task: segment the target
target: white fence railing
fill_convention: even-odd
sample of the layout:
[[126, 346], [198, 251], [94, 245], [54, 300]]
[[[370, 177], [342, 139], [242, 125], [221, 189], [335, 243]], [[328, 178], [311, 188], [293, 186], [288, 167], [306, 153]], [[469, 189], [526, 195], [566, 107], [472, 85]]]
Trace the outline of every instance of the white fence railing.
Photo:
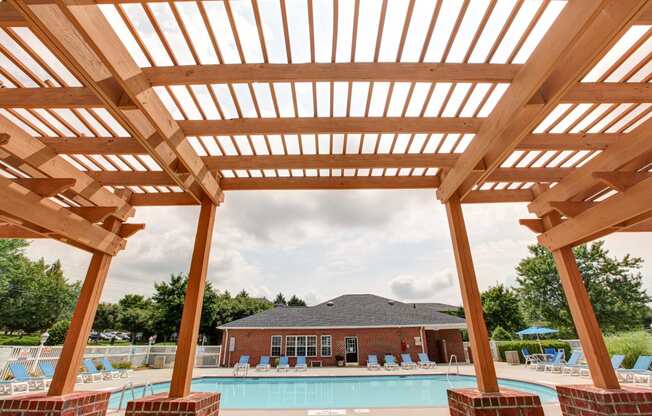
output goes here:
[[[502, 361], [502, 359], [499, 352], [498, 345], [501, 342], [506, 342], [504, 341], [496, 341], [490, 340], [490, 346], [492, 354], [494, 361]], [[560, 340], [570, 344], [571, 351], [576, 351], [574, 350], [582, 351], [581, 343], [577, 338], [572, 340]], [[505, 341], [508, 342], [510, 341]]]
[[[113, 364], [124, 363], [130, 363], [132, 368], [147, 366], [155, 368], [167, 368], [173, 366], [177, 346], [159, 346], [155, 345], [149, 346], [129, 345], [127, 346], [87, 346], [83, 357], [98, 360], [105, 357]], [[19, 362], [32, 372], [38, 373], [37, 368], [39, 362], [51, 362], [55, 368], [61, 352], [62, 346], [33, 346], [29, 347], [19, 346], [0, 346], [0, 381], [10, 377], [9, 363]], [[195, 367], [219, 367], [220, 346], [197, 346]]]

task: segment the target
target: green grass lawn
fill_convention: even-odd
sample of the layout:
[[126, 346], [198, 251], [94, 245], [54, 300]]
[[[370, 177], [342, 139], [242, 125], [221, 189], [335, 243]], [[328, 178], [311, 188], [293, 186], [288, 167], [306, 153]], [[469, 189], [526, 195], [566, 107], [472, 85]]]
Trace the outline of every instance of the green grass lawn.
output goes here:
[[9, 345], [30, 346], [38, 346], [40, 343], [40, 335], [23, 335], [21, 338], [17, 335], [8, 335], [0, 334], [0, 344], [5, 346]]

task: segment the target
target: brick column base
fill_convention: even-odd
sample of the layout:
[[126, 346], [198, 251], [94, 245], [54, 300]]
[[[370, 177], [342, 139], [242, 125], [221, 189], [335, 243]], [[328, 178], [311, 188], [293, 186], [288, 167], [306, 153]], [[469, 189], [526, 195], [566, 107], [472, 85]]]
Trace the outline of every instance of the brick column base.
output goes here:
[[90, 391], [86, 392], [76, 392], [61, 396], [47, 396], [46, 393], [26, 394], [9, 397], [0, 401], [0, 416], [105, 416], [107, 412], [108, 402], [111, 393], [103, 391]]
[[647, 415], [652, 416], [652, 389], [639, 387], [624, 386], [620, 389], [614, 390], [605, 390], [589, 385], [561, 385], [556, 387], [563, 416], [624, 415]]
[[449, 407], [451, 416], [543, 416], [544, 414], [539, 397], [534, 394], [505, 389], [503, 389], [498, 393], [483, 393], [474, 388], [465, 388], [461, 389], [448, 389], [448, 396]]
[[168, 393], [157, 394], [133, 401], [128, 402], [125, 416], [217, 416], [219, 413], [220, 393], [198, 392], [194, 392], [183, 398], [168, 398]]

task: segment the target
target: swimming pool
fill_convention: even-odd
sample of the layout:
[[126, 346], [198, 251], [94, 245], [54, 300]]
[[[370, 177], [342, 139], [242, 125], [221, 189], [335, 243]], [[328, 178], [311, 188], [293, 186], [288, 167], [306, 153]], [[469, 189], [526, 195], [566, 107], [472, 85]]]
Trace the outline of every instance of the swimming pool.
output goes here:
[[[194, 379], [192, 383], [192, 391], [220, 392], [222, 394], [220, 407], [224, 409], [280, 409], [301, 408], [320, 409], [343, 408], [381, 408], [447, 406], [447, 388], [474, 387], [476, 383], [475, 377], [451, 375], [449, 379], [444, 375], [416, 375], [414, 376], [368, 376], [346, 377], [249, 377], [245, 378], [213, 377]], [[557, 396], [553, 389], [534, 384], [509, 380], [500, 380], [499, 385], [503, 387], [538, 394], [542, 402], [557, 402]], [[113, 393], [109, 403], [109, 408], [119, 408], [120, 393]], [[154, 393], [164, 392], [168, 390], [169, 382], [153, 385]], [[142, 397], [142, 388], [136, 390], [136, 398]], [[125, 402], [131, 399], [131, 394], [125, 396]]]

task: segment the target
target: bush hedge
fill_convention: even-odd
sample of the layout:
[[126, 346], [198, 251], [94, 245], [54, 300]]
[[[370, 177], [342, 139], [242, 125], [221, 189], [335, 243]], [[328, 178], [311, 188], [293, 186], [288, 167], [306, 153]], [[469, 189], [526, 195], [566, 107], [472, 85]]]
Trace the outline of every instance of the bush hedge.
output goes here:
[[541, 340], [541, 342], [529, 340], [526, 341], [522, 340], [516, 340], [514, 341], [509, 341], [497, 342], [497, 346], [502, 360], [505, 361], [505, 351], [518, 351], [521, 362], [524, 363], [524, 358], [521, 352], [521, 348], [527, 348], [530, 353], [535, 354], [541, 352], [541, 347], [546, 348], [565, 349], [566, 359], [568, 359], [571, 353], [571, 347], [568, 342], [557, 340]]
[[652, 355], [652, 336], [645, 331], [635, 331], [633, 332], [623, 333], [605, 337], [605, 342], [610, 355], [619, 354], [625, 355], [625, 359], [623, 362], [623, 367], [627, 368], [631, 368], [640, 355]]

